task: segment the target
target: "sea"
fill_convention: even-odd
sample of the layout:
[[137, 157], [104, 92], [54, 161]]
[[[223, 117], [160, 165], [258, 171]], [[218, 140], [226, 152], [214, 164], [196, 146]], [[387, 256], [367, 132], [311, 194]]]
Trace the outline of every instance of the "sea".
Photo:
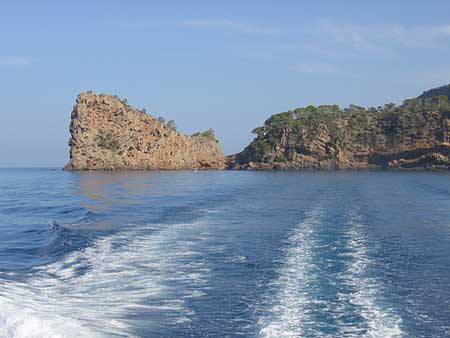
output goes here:
[[414, 172], [155, 171], [142, 172], [68, 172], [50, 169], [0, 169], [0, 338], [126, 337], [414, 337], [450, 337], [450, 177], [448, 173]]

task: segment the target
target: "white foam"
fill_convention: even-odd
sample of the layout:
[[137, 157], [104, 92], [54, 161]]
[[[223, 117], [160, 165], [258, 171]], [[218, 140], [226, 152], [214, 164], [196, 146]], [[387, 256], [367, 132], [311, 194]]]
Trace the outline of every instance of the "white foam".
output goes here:
[[40, 317], [38, 313], [18, 307], [1, 298], [0, 300], [0, 337], [5, 338], [59, 338], [92, 337], [93, 333], [82, 327], [81, 324], [75, 321], [68, 321], [65, 317], [54, 316], [53, 319], [47, 319]]
[[[284, 261], [278, 270], [279, 277], [271, 283], [270, 288], [276, 290], [274, 294], [268, 293], [266, 303], [266, 313], [259, 319], [260, 336], [265, 338], [322, 337], [402, 337], [401, 319], [395, 312], [379, 302], [382, 283], [368, 276], [368, 270], [372, 262], [367, 250], [368, 244], [364, 235], [361, 217], [354, 210], [349, 213], [349, 223], [341, 225], [348, 231], [337, 235], [335, 244], [327, 245], [320, 243], [320, 235], [323, 228], [324, 209], [316, 208], [305, 215], [305, 218], [290, 235], [284, 250]], [[333, 264], [326, 261], [316, 262], [312, 256], [326, 250], [340, 251], [339, 248], [344, 250], [339, 256], [345, 261], [349, 262], [343, 272], [330, 276], [330, 282], [343, 292], [338, 291], [339, 302], [329, 302], [318, 299], [314, 285], [316, 278], [320, 278], [322, 264]], [[341, 316], [353, 313], [360, 315], [363, 319], [363, 323], [348, 324], [341, 321]], [[313, 316], [313, 312], [319, 312], [327, 316], [332, 315], [332, 321], [320, 323]], [[322, 325], [329, 325], [338, 332], [326, 333], [321, 331]], [[350, 292], [342, 286], [350, 286]]]
[[33, 277], [24, 284], [15, 282], [0, 281], [0, 337], [17, 338], [58, 337], [83, 337], [84, 332], [86, 337], [96, 337], [120, 335], [133, 335], [127, 315], [137, 312], [147, 311], [152, 312], [163, 311], [171, 315], [169, 320], [181, 322], [188, 321], [193, 312], [184, 305], [186, 299], [204, 295], [200, 291], [208, 273], [208, 268], [201, 260], [195, 259], [198, 254], [196, 247], [205, 237], [205, 226], [201, 223], [164, 226], [158, 231], [147, 231], [146, 227], [135, 229], [130, 225], [130, 231], [121, 232], [98, 240], [85, 249], [72, 253], [58, 262], [35, 269]]
[[[360, 310], [360, 315], [364, 318], [368, 328], [364, 336], [377, 338], [402, 337], [403, 333], [401, 329], [401, 319], [393, 310], [379, 304], [380, 294], [383, 287], [382, 283], [373, 278], [369, 278], [367, 273], [372, 262], [369, 258], [367, 240], [364, 235], [362, 220], [360, 214], [353, 210], [349, 214], [349, 225], [351, 226], [347, 234], [349, 239], [347, 244], [352, 254], [353, 260], [345, 277], [346, 281], [356, 289], [356, 292], [341, 295], [341, 299], [357, 306]], [[374, 246], [375, 242], [369, 245]]]
[[322, 216], [320, 208], [317, 208], [306, 215], [305, 219], [290, 236], [286, 244], [285, 261], [279, 271], [279, 277], [271, 286], [277, 289], [277, 293], [274, 299], [270, 301], [270, 307], [266, 316], [260, 318], [259, 323], [261, 328], [260, 333], [261, 337], [272, 338], [280, 338], [301, 337], [304, 328], [303, 325], [310, 323], [311, 319], [305, 309], [305, 305], [314, 301], [310, 296], [305, 282], [313, 265], [311, 258], [313, 242], [312, 234], [316, 225], [319, 224]]

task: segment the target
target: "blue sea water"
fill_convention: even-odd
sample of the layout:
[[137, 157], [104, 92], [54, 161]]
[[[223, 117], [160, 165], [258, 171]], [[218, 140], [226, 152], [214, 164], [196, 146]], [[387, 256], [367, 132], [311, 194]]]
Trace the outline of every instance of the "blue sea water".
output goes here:
[[176, 172], [68, 172], [46, 169], [0, 169], [0, 337], [42, 338], [61, 337], [444, 337], [450, 336], [450, 175], [442, 173], [350, 172], [251, 172], [240, 171]]

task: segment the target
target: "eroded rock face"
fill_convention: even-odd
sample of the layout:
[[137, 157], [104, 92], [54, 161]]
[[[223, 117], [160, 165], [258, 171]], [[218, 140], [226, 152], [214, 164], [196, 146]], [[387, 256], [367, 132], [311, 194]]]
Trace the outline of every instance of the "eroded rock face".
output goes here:
[[177, 169], [224, 169], [226, 165], [226, 159], [221, 150], [216, 138], [196, 137], [190, 137], [174, 130], [144, 112], [129, 105], [115, 96], [86, 92], [78, 95], [71, 117], [70, 131], [71, 137], [69, 142], [70, 148], [70, 162], [65, 166], [65, 170], [139, 170], [162, 169], [172, 170]]

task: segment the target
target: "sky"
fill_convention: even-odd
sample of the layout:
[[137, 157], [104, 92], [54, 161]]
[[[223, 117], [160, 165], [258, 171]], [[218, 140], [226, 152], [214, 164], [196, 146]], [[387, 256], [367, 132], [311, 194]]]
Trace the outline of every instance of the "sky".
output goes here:
[[149, 114], [175, 120], [180, 131], [190, 134], [213, 127], [226, 155], [241, 151], [253, 138], [251, 131], [272, 114], [311, 104], [327, 104], [376, 106], [391, 102], [400, 103], [406, 98], [417, 96], [424, 90], [450, 82], [450, 1], [343, 1], [268, 1], [262, 0], [192, 1], [135, 1], [131, 0], [85, 1], [11, 1], [0, 1], [0, 166], [21, 167], [47, 166], [61, 167], [67, 163], [70, 115], [78, 93], [89, 90], [119, 95], [135, 106], [146, 109]]

